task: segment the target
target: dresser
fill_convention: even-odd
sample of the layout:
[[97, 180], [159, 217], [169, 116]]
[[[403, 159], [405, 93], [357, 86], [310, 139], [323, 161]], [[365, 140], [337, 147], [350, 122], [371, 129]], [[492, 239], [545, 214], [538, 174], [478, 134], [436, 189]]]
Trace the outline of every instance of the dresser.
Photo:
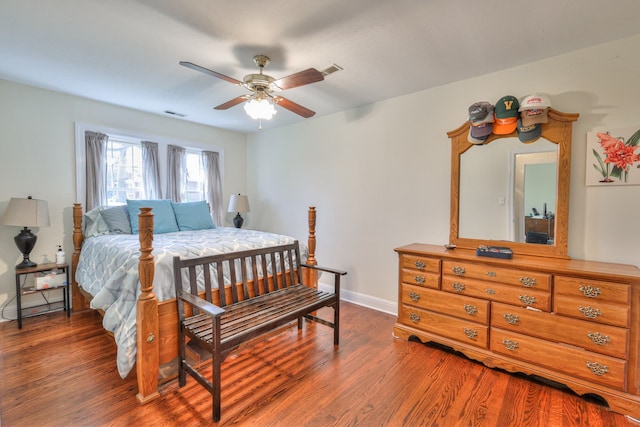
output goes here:
[[552, 239], [554, 238], [555, 222], [554, 218], [537, 218], [525, 216], [524, 220], [525, 230], [525, 237], [528, 232], [545, 233], [547, 234], [548, 238]]
[[640, 268], [628, 265], [514, 254], [513, 260], [477, 256], [472, 249], [446, 249], [440, 246], [421, 244], [412, 244], [395, 249], [399, 257], [399, 284], [398, 319], [394, 329], [394, 336], [404, 339], [414, 336], [425, 342], [434, 342], [447, 346], [491, 367], [538, 376], [566, 385], [578, 394], [594, 393], [605, 399], [613, 411], [639, 418], [640, 411]]

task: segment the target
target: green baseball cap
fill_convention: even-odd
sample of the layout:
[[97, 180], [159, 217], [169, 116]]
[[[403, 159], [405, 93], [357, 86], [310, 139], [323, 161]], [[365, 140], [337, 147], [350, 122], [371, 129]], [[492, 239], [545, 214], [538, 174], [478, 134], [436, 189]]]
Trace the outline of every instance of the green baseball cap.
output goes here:
[[507, 95], [499, 99], [495, 104], [494, 111], [496, 118], [515, 118], [519, 117], [518, 108], [519, 110], [519, 102], [517, 98], [511, 95]]

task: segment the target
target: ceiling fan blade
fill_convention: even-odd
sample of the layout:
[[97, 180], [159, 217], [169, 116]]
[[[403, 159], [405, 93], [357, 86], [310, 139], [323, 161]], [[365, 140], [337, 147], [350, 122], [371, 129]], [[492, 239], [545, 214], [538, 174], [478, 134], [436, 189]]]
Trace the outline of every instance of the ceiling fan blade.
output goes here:
[[180, 61], [179, 64], [186, 67], [221, 79], [231, 83], [239, 85], [243, 83], [238, 80], [233, 78], [222, 74], [217, 72], [186, 61]]
[[214, 109], [219, 110], [224, 110], [228, 109], [245, 101], [251, 96], [247, 95], [242, 95], [224, 103], [214, 107]]
[[309, 118], [315, 115], [315, 112], [304, 107], [288, 99], [284, 98], [280, 96], [275, 96], [277, 97], [273, 97], [274, 102], [279, 105], [286, 109], [295, 113], [305, 118]]
[[272, 84], [283, 90], [289, 89], [305, 85], [317, 82], [324, 80], [324, 75], [319, 71], [313, 68], [308, 69], [277, 80]]

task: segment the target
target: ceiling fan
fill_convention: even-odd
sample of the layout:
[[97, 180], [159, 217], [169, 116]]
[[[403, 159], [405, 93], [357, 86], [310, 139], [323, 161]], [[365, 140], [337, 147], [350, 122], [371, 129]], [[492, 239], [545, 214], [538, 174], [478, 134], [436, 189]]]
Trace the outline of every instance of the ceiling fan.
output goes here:
[[[334, 65], [321, 72], [314, 68], [304, 70], [280, 79], [276, 79], [263, 73], [263, 68], [270, 62], [270, 58], [264, 55], [256, 55], [253, 59], [259, 69], [259, 74], [248, 74], [240, 81], [236, 79], [187, 61], [180, 61], [181, 65], [243, 87], [249, 90], [251, 94], [241, 95], [213, 108], [217, 110], [225, 110], [246, 101], [266, 104], [270, 99], [273, 103], [305, 118], [309, 118], [315, 115], [315, 112], [279, 95], [273, 95], [273, 92], [281, 91], [310, 84], [324, 80], [324, 76], [341, 69], [338, 65]], [[266, 118], [271, 118], [271, 115], [276, 113], [272, 106], [273, 113]], [[245, 111], [249, 105], [245, 104]]]

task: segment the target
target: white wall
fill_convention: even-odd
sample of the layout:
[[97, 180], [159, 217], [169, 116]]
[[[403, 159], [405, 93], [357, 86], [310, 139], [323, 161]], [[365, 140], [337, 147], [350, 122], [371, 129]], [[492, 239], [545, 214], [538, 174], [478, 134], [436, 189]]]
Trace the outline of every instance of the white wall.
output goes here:
[[[49, 206], [51, 226], [32, 230], [39, 238], [30, 259], [38, 263], [53, 261], [56, 245], [63, 244], [69, 261], [73, 250], [72, 237], [72, 206], [76, 199], [74, 128], [75, 122], [89, 123], [172, 140], [189, 141], [200, 147], [220, 147], [224, 149], [225, 171], [223, 190], [226, 201], [231, 193], [246, 191], [246, 144], [245, 135], [146, 113], [0, 80], [0, 198], [0, 215], [5, 209], [10, 198], [31, 196], [47, 200]], [[18, 234], [20, 228], [0, 226], [0, 306], [8, 305], [3, 314], [12, 319], [15, 314], [15, 290], [14, 267], [22, 258], [13, 241], [13, 237]], [[27, 303], [42, 302], [42, 298], [38, 296]], [[232, 214], [226, 220], [231, 224]]]
[[554, 108], [564, 112], [581, 114], [573, 130], [569, 242], [569, 253], [572, 258], [627, 263], [640, 265], [640, 234], [637, 223], [640, 206], [640, 186], [608, 187], [585, 187], [586, 132], [640, 126], [640, 91], [636, 73], [640, 66], [640, 37], [634, 37], [409, 95], [279, 129], [267, 130], [248, 137], [247, 164], [248, 190], [252, 205], [252, 216], [260, 228], [290, 233], [306, 240], [306, 206], [316, 204], [318, 211], [318, 257], [320, 263], [348, 270], [344, 286], [348, 292], [369, 297], [383, 309], [391, 307], [397, 300], [397, 258], [394, 247], [414, 242], [441, 244], [448, 242], [449, 221], [450, 147], [446, 132], [456, 128], [465, 121], [469, 104], [483, 100], [494, 102], [506, 94], [521, 97], [537, 91], [550, 95]]
[[[449, 214], [450, 147], [446, 132], [455, 129], [466, 119], [468, 105], [481, 99], [493, 102], [508, 93], [520, 97], [539, 90], [549, 95], [556, 110], [581, 114], [574, 128], [571, 183], [569, 254], [574, 258], [640, 264], [640, 236], [635, 219], [640, 208], [640, 186], [614, 187], [584, 187], [586, 132], [640, 126], [640, 92], [636, 77], [640, 64], [640, 37], [635, 37], [370, 105], [280, 129], [266, 130], [247, 136], [0, 80], [0, 213], [4, 210], [10, 197], [30, 195], [48, 200], [52, 225], [35, 231], [39, 240], [31, 257], [37, 262], [52, 260], [56, 245], [62, 241], [69, 256], [71, 252], [71, 207], [75, 199], [74, 123], [78, 121], [176, 139], [188, 139], [199, 145], [211, 144], [225, 149], [225, 198], [235, 191], [249, 194], [252, 212], [245, 215], [247, 227], [287, 233], [306, 241], [307, 207], [314, 204], [318, 210], [318, 255], [320, 263], [346, 269], [345, 290], [375, 306], [393, 312], [397, 296], [397, 257], [392, 248], [414, 242], [441, 244], [448, 242]], [[0, 306], [15, 295], [13, 267], [21, 258], [12, 240], [17, 228], [0, 226]]]

